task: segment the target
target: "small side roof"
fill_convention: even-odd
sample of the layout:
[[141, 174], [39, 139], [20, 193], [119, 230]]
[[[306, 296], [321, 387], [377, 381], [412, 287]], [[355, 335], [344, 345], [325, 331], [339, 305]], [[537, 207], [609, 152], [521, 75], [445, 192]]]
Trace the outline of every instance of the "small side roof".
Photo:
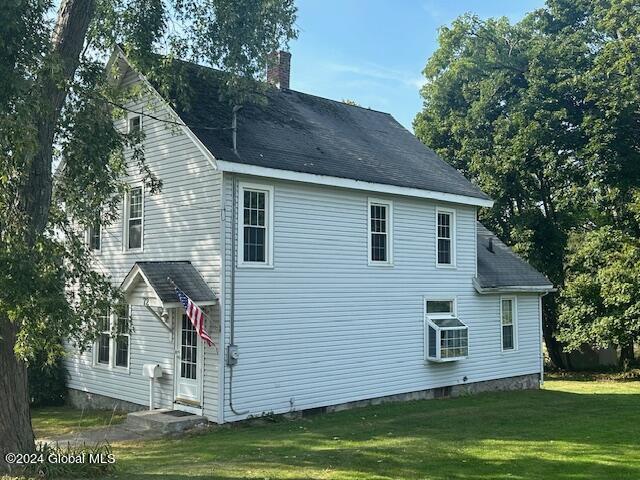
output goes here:
[[165, 306], [178, 303], [178, 298], [169, 278], [186, 294], [197, 304], [210, 304], [215, 303], [216, 297], [195, 267], [188, 261], [141, 261], [134, 264], [122, 283], [121, 289], [126, 293], [135, 287], [136, 279], [141, 278], [153, 292], [159, 301]]
[[555, 290], [553, 285], [545, 275], [535, 269], [517, 255], [492, 232], [478, 221], [477, 228], [477, 263], [478, 273], [474, 283], [476, 290], [480, 293], [513, 292], [549, 292]]

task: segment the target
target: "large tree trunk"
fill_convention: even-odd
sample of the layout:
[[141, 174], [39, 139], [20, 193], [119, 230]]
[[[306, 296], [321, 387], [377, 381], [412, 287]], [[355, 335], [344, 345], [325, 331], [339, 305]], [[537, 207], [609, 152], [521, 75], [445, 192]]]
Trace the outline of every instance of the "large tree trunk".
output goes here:
[[[38, 144], [36, 153], [25, 165], [27, 177], [19, 194], [20, 205], [25, 215], [27, 225], [24, 243], [33, 247], [36, 240], [45, 230], [50, 212], [52, 189], [52, 163], [53, 145], [61, 114], [69, 89], [69, 83], [74, 79], [90, 22], [94, 12], [95, 0], [63, 0], [59, 9], [50, 51], [41, 72], [36, 80], [40, 101], [34, 126], [38, 133]], [[6, 318], [0, 318], [0, 378], [0, 451], [28, 452], [34, 448], [34, 441], [30, 418], [26, 366], [15, 357], [14, 352], [17, 330]], [[3, 456], [0, 460], [0, 469], [7, 468]]]
[[620, 346], [620, 352], [619, 365], [621, 369], [626, 370], [630, 369], [635, 359], [634, 350], [634, 346], [633, 341], [630, 341]]
[[5, 455], [10, 452], [17, 453], [23, 453], [32, 451], [34, 447], [34, 438], [31, 423], [26, 365], [17, 359], [14, 353], [13, 347], [16, 341], [17, 327], [5, 317], [0, 317], [0, 372], [0, 473], [7, 472], [13, 467], [5, 463]]
[[553, 293], [543, 297], [543, 335], [546, 348], [550, 359], [556, 368], [566, 368], [566, 363], [562, 351], [562, 345], [556, 340], [555, 335], [557, 328], [557, 308], [556, 299]]
[[21, 194], [21, 204], [29, 223], [26, 241], [32, 245], [37, 236], [44, 231], [47, 224], [50, 209], [52, 189], [52, 164], [53, 144], [60, 117], [69, 89], [69, 83], [73, 78], [78, 67], [88, 28], [94, 12], [95, 0], [63, 0], [59, 9], [52, 40], [52, 48], [44, 67], [37, 79], [40, 89], [41, 110], [35, 125], [38, 133], [38, 148], [28, 167], [28, 177]]

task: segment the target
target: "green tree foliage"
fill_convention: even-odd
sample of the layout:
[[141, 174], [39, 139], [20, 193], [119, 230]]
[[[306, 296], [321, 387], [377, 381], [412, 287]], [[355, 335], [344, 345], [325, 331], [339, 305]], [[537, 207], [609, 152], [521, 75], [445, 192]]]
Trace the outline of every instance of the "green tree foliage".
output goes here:
[[617, 230], [610, 226], [605, 226], [584, 234], [573, 234], [570, 240], [570, 253], [567, 259], [567, 268], [568, 272], [565, 287], [562, 293], [559, 338], [566, 343], [567, 350], [576, 350], [586, 344], [602, 348], [613, 346], [619, 347], [621, 352], [620, 361], [623, 367], [628, 367], [634, 356], [633, 345], [640, 337], [640, 240]]
[[[95, 338], [98, 319], [120, 296], [109, 280], [92, 269], [91, 256], [84, 243], [82, 231], [98, 219], [105, 225], [115, 220], [116, 208], [124, 188], [123, 175], [128, 167], [139, 168], [152, 194], [161, 188], [161, 181], [146, 167], [139, 136], [115, 130], [113, 120], [125, 112], [119, 107], [136, 92], [118, 90], [104, 64], [115, 44], [120, 44], [133, 62], [150, 76], [160, 88], [180, 88], [180, 79], [166, 70], [176, 57], [206, 63], [226, 71], [225, 96], [233, 105], [252, 98], [249, 89], [260, 74], [268, 54], [284, 45], [297, 34], [293, 26], [296, 10], [292, 0], [61, 0], [56, 14], [52, 0], [14, 0], [0, 8], [0, 272], [0, 405], [0, 471], [8, 466], [2, 463], [5, 451], [26, 451], [34, 447], [29, 419], [26, 362], [34, 361], [37, 351], [52, 365], [63, 352], [58, 338], [69, 339], [82, 348]], [[123, 152], [126, 147], [133, 149], [132, 165], [127, 166]], [[65, 162], [54, 180], [52, 169], [55, 159]]]
[[[483, 221], [562, 289], [565, 281], [565, 257], [569, 233], [614, 221], [624, 222], [624, 230], [637, 229], [637, 222], [626, 211], [626, 201], [639, 180], [637, 123], [639, 119], [637, 55], [640, 21], [637, 3], [625, 0], [580, 1], [548, 0], [545, 7], [529, 14], [520, 22], [512, 25], [506, 18], [482, 20], [472, 15], [462, 16], [440, 31], [439, 48], [429, 60], [424, 71], [427, 81], [422, 90], [424, 107], [414, 120], [416, 135], [469, 177], [496, 200], [494, 207], [481, 213]], [[544, 299], [544, 337], [551, 359], [560, 367], [564, 364], [554, 335], [557, 330], [557, 297], [550, 295]]]

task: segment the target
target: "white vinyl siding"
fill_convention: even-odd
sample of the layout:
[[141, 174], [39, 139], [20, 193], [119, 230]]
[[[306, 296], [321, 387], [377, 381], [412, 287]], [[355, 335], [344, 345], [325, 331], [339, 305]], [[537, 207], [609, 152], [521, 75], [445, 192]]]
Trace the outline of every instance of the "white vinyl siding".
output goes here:
[[[119, 285], [136, 261], [190, 261], [215, 293], [220, 296], [220, 220], [221, 216], [220, 193], [222, 175], [214, 170], [209, 161], [189, 137], [173, 124], [165, 124], [150, 117], [144, 117], [144, 145], [146, 163], [163, 183], [161, 191], [153, 195], [145, 191], [144, 208], [144, 251], [136, 250], [123, 252], [125, 231], [123, 211], [121, 206], [118, 221], [103, 227], [101, 254], [96, 257], [96, 270], [109, 275], [115, 285]], [[164, 375], [156, 381], [155, 402], [157, 408], [173, 408], [174, 394], [175, 340], [171, 332], [142, 306], [132, 306], [131, 313], [134, 330], [130, 338], [128, 375], [119, 369], [95, 368], [91, 353], [69, 354], [65, 361], [69, 374], [68, 387], [142, 405], [148, 405], [149, 381], [141, 374], [144, 363], [159, 363]], [[203, 353], [203, 414], [211, 421], [217, 421], [219, 353], [212, 347], [205, 347]], [[127, 105], [132, 110], [148, 112], [159, 118], [172, 119], [156, 100], [145, 98]], [[219, 347], [219, 305], [209, 308], [205, 328]], [[127, 182], [131, 185], [141, 185], [143, 180], [138, 167], [131, 159], [132, 152], [126, 151], [129, 164]], [[140, 303], [151, 294], [141, 286], [134, 294]], [[117, 126], [126, 131], [128, 121], [124, 117]], [[130, 73], [125, 78], [126, 82], [136, 81]]]
[[[401, 197], [393, 198], [394, 244], [394, 267], [373, 272], [368, 264], [367, 240], [369, 195], [365, 192], [289, 181], [274, 181], [274, 263], [271, 269], [237, 269], [235, 281], [235, 342], [241, 354], [233, 373], [233, 398], [236, 415], [229, 407], [229, 374], [226, 366], [224, 415], [227, 422], [266, 412], [281, 413], [457, 384], [540, 372], [538, 295], [518, 295], [521, 339], [519, 350], [506, 358], [500, 355], [500, 338], [495, 333], [500, 321], [499, 295], [478, 295], [472, 283], [476, 267], [475, 207], [456, 206], [457, 248], [456, 269], [437, 268], [435, 263], [436, 207], [448, 207], [430, 200]], [[465, 359], [441, 364], [424, 361], [424, 296], [437, 300], [456, 299], [457, 316], [469, 327], [469, 356]], [[231, 221], [225, 223], [225, 283], [231, 285]], [[233, 178], [251, 182], [255, 178], [225, 173], [225, 208], [231, 211]], [[225, 292], [225, 332], [229, 341], [230, 286]]]
[[369, 265], [391, 265], [393, 261], [392, 259], [393, 245], [393, 219], [392, 202], [375, 199], [370, 198], [368, 202], [368, 238], [369, 260]]

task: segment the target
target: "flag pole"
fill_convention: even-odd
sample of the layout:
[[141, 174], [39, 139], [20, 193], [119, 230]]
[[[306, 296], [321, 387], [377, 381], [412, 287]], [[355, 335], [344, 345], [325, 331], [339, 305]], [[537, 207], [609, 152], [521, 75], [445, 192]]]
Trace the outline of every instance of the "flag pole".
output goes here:
[[[174, 288], [179, 290], [183, 292], [183, 290], [177, 286], [171, 278], [171, 277], [167, 276], [167, 279], [169, 282]], [[213, 320], [206, 314], [202, 308], [200, 308], [201, 311], [206, 320], [209, 320], [211, 324], [215, 327]], [[218, 350], [217, 345], [213, 341], [212, 344], [215, 349], [217, 353]]]

